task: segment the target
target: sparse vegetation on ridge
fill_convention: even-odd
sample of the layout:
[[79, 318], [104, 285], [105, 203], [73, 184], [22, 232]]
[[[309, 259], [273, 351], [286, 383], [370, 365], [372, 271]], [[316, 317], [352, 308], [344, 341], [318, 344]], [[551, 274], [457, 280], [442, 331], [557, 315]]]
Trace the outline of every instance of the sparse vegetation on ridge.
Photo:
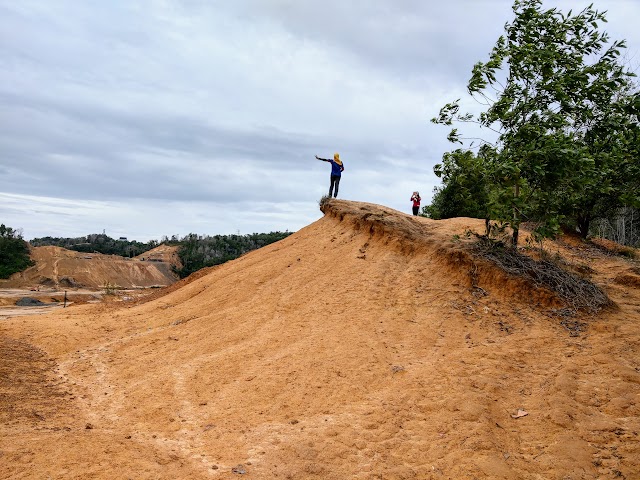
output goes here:
[[323, 211], [324, 208], [326, 204], [330, 201], [332, 197], [328, 195], [325, 195], [321, 197], [318, 203], [319, 203], [320, 210]]
[[91, 234], [86, 236], [73, 238], [53, 237], [48, 236], [34, 239], [29, 242], [33, 246], [56, 246], [80, 252], [91, 253], [95, 252], [110, 255], [117, 255], [125, 257], [133, 257], [146, 252], [156, 247], [160, 244], [157, 240], [152, 240], [146, 243], [112, 238], [105, 234]]

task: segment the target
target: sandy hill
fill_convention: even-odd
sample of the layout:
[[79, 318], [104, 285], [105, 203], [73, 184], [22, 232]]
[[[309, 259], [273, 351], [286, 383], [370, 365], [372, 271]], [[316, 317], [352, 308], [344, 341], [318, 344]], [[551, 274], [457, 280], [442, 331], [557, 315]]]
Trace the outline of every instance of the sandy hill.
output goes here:
[[[253, 479], [567, 479], [640, 478], [640, 294], [637, 265], [580, 245], [554, 244], [553, 248], [570, 261], [584, 263], [617, 305], [596, 315], [569, 319], [549, 313], [558, 302], [549, 294], [507, 276], [486, 262], [474, 259], [466, 249], [465, 229], [482, 230], [481, 220], [457, 219], [436, 222], [370, 204], [331, 200], [323, 218], [287, 238], [217, 268], [159, 299], [132, 307], [82, 305], [49, 315], [0, 322], [0, 478], [26, 478]], [[470, 273], [487, 295], [471, 287]]]
[[173, 246], [162, 244], [134, 258], [141, 261], [161, 262], [165, 262], [177, 267], [182, 267], [181, 262], [177, 252], [178, 248], [177, 246]]
[[101, 289], [106, 283], [114, 284], [123, 288], [138, 288], [173, 284], [178, 278], [172, 271], [171, 265], [179, 265], [175, 247], [161, 245], [141, 256], [131, 259], [115, 255], [107, 255], [96, 253], [84, 253], [53, 246], [33, 247], [31, 251], [31, 257], [37, 263], [23, 272], [15, 274], [8, 280], [0, 280], [0, 288], [15, 288], [50, 287], [58, 289], [77, 288]]

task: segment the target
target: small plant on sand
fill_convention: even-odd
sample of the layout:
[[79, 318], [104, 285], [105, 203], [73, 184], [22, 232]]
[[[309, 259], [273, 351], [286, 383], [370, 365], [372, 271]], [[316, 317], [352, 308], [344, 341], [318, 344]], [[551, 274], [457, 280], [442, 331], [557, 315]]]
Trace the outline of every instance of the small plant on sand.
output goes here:
[[319, 201], [319, 206], [321, 211], [325, 211], [323, 210], [326, 205], [331, 199], [332, 197], [328, 195], [323, 195]]
[[117, 284], [109, 282], [110, 281], [106, 281], [103, 285], [103, 290], [105, 295], [115, 295], [118, 288], [119, 288]]

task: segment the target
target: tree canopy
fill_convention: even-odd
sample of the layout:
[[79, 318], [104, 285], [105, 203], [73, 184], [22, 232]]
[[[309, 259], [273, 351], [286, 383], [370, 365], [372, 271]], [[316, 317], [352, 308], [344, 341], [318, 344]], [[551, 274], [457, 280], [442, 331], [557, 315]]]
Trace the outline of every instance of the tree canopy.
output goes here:
[[35, 263], [29, 257], [29, 249], [28, 245], [22, 238], [21, 234], [12, 228], [1, 224], [0, 227], [0, 278], [4, 279], [8, 278], [13, 274], [24, 270]]
[[452, 152], [448, 152], [444, 154], [442, 163], [436, 166], [435, 171], [436, 175], [442, 179], [443, 186], [435, 189], [431, 204], [424, 207], [421, 214], [434, 219], [440, 219], [464, 216], [476, 218], [486, 218], [488, 214], [487, 206], [489, 201], [489, 194], [484, 177], [485, 172], [481, 153], [477, 156], [473, 151], [458, 149]]
[[[555, 8], [543, 9], [541, 0], [516, 0], [513, 6], [514, 21], [505, 25], [505, 34], [498, 39], [487, 62], [478, 62], [473, 68], [467, 91], [486, 108], [478, 115], [460, 112], [459, 100], [445, 105], [433, 122], [451, 126], [455, 122], [472, 122], [497, 133], [496, 142], [481, 141], [480, 165], [474, 165], [473, 178], [482, 178], [487, 196], [486, 217], [508, 223], [513, 229], [513, 246], [517, 245], [520, 223], [525, 220], [538, 221], [537, 236], [554, 236], [562, 224], [575, 225], [585, 236], [592, 219], [621, 205], [640, 205], [640, 171], [638, 156], [640, 97], [631, 80], [635, 75], [625, 69], [620, 58], [621, 49], [625, 48], [624, 40], [610, 42], [607, 34], [599, 30], [600, 24], [606, 22], [605, 14], [588, 7], [576, 14], [571, 11], [565, 14]], [[445, 153], [443, 164], [436, 167], [436, 174], [448, 162], [465, 171], [465, 158], [458, 149], [454, 156]], [[466, 145], [462, 136], [455, 127], [447, 138], [452, 142]], [[461, 176], [444, 177], [443, 182], [451, 181], [456, 182]], [[462, 183], [467, 190], [472, 186]]]

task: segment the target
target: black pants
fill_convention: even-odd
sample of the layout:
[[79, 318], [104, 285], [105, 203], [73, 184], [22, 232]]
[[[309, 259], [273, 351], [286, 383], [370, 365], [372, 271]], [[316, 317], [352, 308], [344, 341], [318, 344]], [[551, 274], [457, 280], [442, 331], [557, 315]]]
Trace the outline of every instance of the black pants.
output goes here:
[[414, 206], [412, 207], [413, 211], [413, 215], [416, 216], [418, 215], [419, 209], [421, 207], [417, 206]]
[[[338, 194], [338, 190], [341, 177], [342, 176], [339, 176], [331, 175], [330, 180], [331, 180], [329, 192], [329, 198], [333, 195], [335, 199], [336, 198]], [[334, 189], [334, 184], [335, 186], [335, 194], [333, 193]]]

